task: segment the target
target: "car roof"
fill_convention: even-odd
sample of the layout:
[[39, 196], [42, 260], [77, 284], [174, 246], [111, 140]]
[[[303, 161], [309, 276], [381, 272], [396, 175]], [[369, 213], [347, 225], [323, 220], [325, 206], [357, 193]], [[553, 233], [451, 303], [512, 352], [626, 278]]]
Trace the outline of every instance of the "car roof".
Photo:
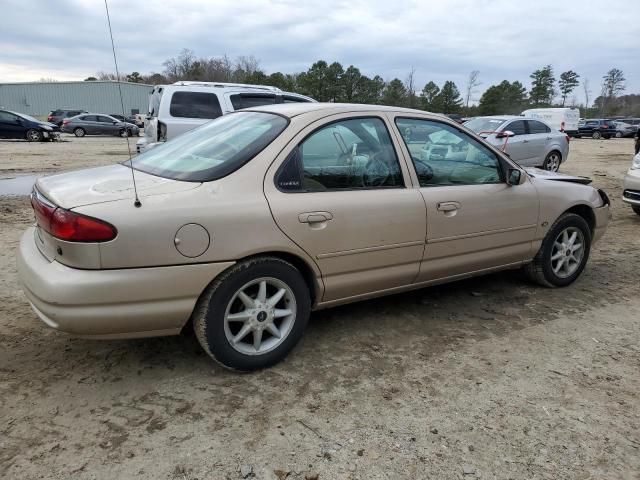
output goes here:
[[244, 109], [241, 111], [263, 111], [276, 113], [290, 118], [309, 113], [316, 113], [320, 112], [326, 115], [365, 111], [369, 112], [373, 111], [413, 114], [430, 114], [448, 118], [442, 114], [435, 114], [427, 111], [391, 106], [364, 104], [334, 103], [320, 102], [302, 102], [300, 103], [293, 103], [273, 104], [256, 107], [249, 109]]

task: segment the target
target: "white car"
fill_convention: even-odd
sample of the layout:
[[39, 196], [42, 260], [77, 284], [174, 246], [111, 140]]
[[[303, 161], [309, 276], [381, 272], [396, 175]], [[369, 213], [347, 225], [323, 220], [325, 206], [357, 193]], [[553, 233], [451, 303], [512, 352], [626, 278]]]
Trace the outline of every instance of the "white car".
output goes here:
[[144, 137], [137, 141], [136, 148], [138, 153], [195, 128], [213, 119], [240, 109], [280, 103], [316, 102], [311, 98], [299, 94], [284, 92], [278, 88], [269, 86], [212, 82], [180, 81], [170, 85], [156, 85], [149, 95], [149, 112], [145, 121]]
[[464, 126], [479, 134], [489, 143], [504, 150], [511, 159], [523, 166], [539, 167], [551, 171], [558, 171], [560, 166], [568, 158], [570, 137], [565, 133], [553, 129], [543, 121], [527, 117], [503, 115], [504, 116], [491, 116], [477, 117], [464, 123]]
[[640, 215], [640, 153], [637, 153], [634, 158], [631, 166], [624, 178], [623, 191], [623, 195], [622, 200], [631, 206], [633, 210], [636, 214]]

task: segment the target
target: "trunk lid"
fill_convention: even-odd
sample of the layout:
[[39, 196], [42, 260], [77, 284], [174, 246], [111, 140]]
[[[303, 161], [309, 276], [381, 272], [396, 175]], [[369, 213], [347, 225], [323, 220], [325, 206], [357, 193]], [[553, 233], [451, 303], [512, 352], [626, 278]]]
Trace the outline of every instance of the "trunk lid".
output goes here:
[[[91, 204], [115, 201], [130, 198], [133, 203], [135, 197], [131, 169], [123, 164], [116, 164], [107, 166], [87, 169], [39, 178], [35, 185], [38, 191], [57, 206], [69, 209]], [[139, 171], [135, 171], [135, 179], [139, 198], [183, 191], [197, 188], [202, 183], [179, 181], [155, 176]]]

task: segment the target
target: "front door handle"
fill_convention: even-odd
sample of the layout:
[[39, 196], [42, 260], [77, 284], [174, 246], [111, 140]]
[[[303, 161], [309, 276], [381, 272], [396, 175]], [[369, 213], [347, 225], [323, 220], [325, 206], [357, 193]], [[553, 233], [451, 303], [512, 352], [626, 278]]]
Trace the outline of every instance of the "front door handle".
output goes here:
[[325, 222], [333, 219], [333, 215], [329, 212], [323, 211], [316, 212], [307, 212], [299, 214], [298, 218], [300, 223], [309, 223], [309, 224]]
[[454, 201], [449, 201], [447, 202], [442, 202], [438, 203], [437, 208], [439, 211], [448, 212], [460, 209], [462, 205], [458, 202]]

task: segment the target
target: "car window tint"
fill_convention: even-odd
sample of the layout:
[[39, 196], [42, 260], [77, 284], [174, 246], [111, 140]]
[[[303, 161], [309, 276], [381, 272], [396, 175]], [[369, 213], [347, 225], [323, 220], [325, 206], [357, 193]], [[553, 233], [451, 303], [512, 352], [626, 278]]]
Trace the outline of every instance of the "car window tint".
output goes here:
[[114, 120], [112, 118], [105, 116], [97, 116], [97, 121], [103, 123], [112, 123]]
[[599, 122], [597, 121], [589, 121], [584, 125], [589, 126], [598, 126]]
[[276, 95], [258, 95], [252, 94], [248, 95], [244, 94], [235, 94], [230, 96], [231, 101], [234, 109], [235, 110], [254, 107], [276, 103]]
[[541, 122], [533, 120], [529, 120], [531, 121], [528, 121], [529, 127], [529, 132], [532, 134], [548, 133], [551, 132], [550, 128]]
[[502, 181], [502, 175], [498, 157], [489, 148], [465, 133], [447, 124], [435, 121], [403, 118], [396, 118], [396, 124], [413, 162], [421, 187], [435, 186], [498, 183]]
[[10, 122], [14, 122], [18, 117], [8, 112], [0, 111], [0, 121]]
[[95, 115], [87, 115], [79, 118], [82, 120], [85, 121], [97, 121], [97, 119]]
[[400, 166], [388, 132], [383, 121], [378, 118], [358, 118], [335, 122], [323, 127], [310, 135], [300, 146], [300, 158], [302, 174], [302, 189], [306, 191], [320, 191], [342, 189], [395, 188], [404, 187]]
[[311, 101], [303, 98], [287, 95], [283, 95], [282, 98], [283, 103], [307, 103]]
[[170, 109], [170, 115], [174, 117], [215, 119], [223, 114], [216, 94], [199, 92], [175, 92], [171, 98]]
[[516, 120], [518, 121], [513, 121], [507, 124], [503, 129], [503, 131], [511, 131], [516, 135], [523, 135], [527, 133], [526, 130], [525, 121], [521, 120]]

